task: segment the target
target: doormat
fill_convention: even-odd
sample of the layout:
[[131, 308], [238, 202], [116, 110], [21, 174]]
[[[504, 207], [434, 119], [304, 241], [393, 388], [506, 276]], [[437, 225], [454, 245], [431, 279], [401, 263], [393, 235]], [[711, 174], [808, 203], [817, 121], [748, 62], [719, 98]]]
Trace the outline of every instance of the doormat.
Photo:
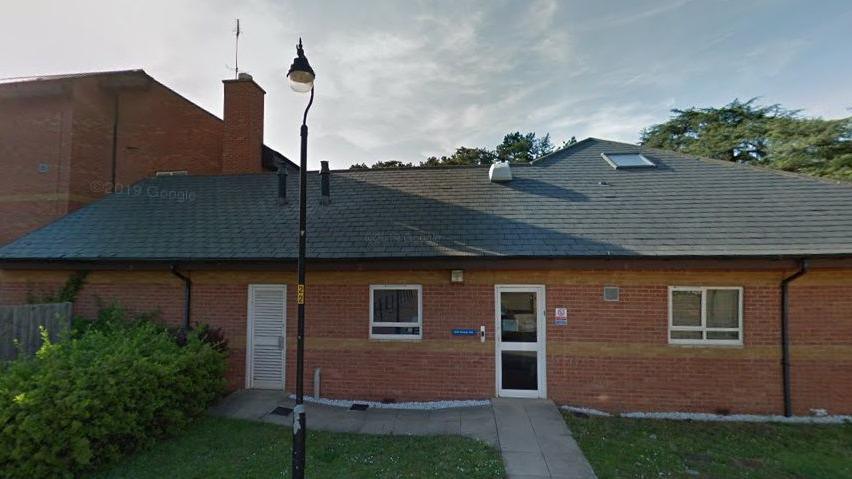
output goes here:
[[292, 413], [293, 409], [281, 406], [277, 406], [270, 414], [284, 416], [288, 416]]
[[350, 410], [359, 411], [363, 411], [367, 410], [369, 406], [368, 404], [354, 403], [350, 406]]

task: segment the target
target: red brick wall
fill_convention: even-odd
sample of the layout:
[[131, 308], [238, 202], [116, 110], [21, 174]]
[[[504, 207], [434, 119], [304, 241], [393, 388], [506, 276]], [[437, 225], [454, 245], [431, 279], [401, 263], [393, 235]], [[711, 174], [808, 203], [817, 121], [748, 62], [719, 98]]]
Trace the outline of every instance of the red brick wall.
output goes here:
[[154, 82], [148, 90], [131, 90], [121, 93], [119, 101], [118, 165], [116, 177], [119, 184], [129, 185], [142, 178], [152, 176], [158, 171], [176, 171], [185, 170], [190, 174], [217, 174], [221, 172], [222, 141], [222, 120], [195, 105], [159, 83]]
[[[792, 349], [792, 384], [795, 412], [802, 414], [807, 413], [809, 408], [824, 408], [830, 411], [844, 410], [848, 413], [852, 412], [852, 359], [845, 353], [852, 345], [852, 288], [849, 284], [852, 272], [847, 271], [845, 281], [840, 277], [842, 272], [837, 274], [837, 282], [828, 280], [812, 285], [799, 279], [790, 289], [790, 333]], [[825, 358], [834, 359], [828, 362]]]
[[[306, 286], [307, 335], [309, 339], [305, 364], [307, 393], [313, 394], [313, 370], [321, 367], [321, 396], [329, 397], [371, 399], [418, 400], [487, 398], [493, 396], [495, 378], [493, 348], [493, 287], [481, 285], [423, 284], [423, 342], [369, 341], [369, 283], [354, 285], [343, 283]], [[288, 288], [288, 316], [287, 387], [292, 391], [295, 387], [296, 300], [294, 288]], [[482, 345], [477, 337], [455, 337], [451, 335], [452, 328], [469, 328], [478, 330], [481, 324], [487, 324], [488, 340]], [[441, 298], [440, 303], [426, 298]]]
[[112, 164], [113, 114], [113, 101], [110, 93], [99, 86], [98, 77], [80, 79], [73, 83], [72, 126], [69, 191], [80, 197], [96, 198], [105, 194], [104, 188], [93, 187], [92, 181], [108, 182], [111, 178]]
[[[744, 348], [668, 346], [668, 284], [650, 286], [620, 284], [620, 302], [603, 301], [603, 285], [551, 286], [547, 288], [548, 338], [550, 367], [548, 371], [549, 395], [559, 402], [588, 405], [606, 410], [652, 410], [709, 411], [724, 410], [748, 412], [778, 411], [782, 404], [781, 388], [776, 382], [781, 376], [780, 364], [774, 353], [779, 344], [778, 291], [776, 287], [744, 284]], [[569, 326], [554, 326], [553, 311], [555, 307], [568, 307]], [[760, 357], [751, 357], [750, 350], [765, 349]], [[741, 282], [726, 285], [740, 287]]]
[[[313, 368], [322, 368], [322, 396], [344, 398], [415, 400], [486, 398], [495, 395], [494, 348], [494, 284], [546, 284], [548, 396], [557, 402], [618, 411], [726, 411], [750, 413], [780, 413], [782, 409], [780, 354], [780, 281], [785, 272], [546, 271], [518, 272], [466, 271], [464, 285], [449, 284], [449, 271], [367, 273], [311, 273], [307, 289], [306, 392], [312, 393]], [[807, 414], [811, 408], [824, 408], [833, 413], [852, 413], [852, 271], [812, 271], [791, 286], [791, 339], [793, 358], [793, 402], [795, 414]], [[247, 289], [251, 283], [288, 284], [288, 321], [287, 388], [294, 388], [296, 305], [292, 273], [194, 272], [193, 321], [224, 328], [232, 348], [229, 381], [233, 388], [244, 387]], [[686, 347], [667, 344], [667, 287], [671, 285], [744, 286], [744, 347]], [[132, 309], [145, 311], [158, 308], [173, 325], [182, 315], [183, 299], [182, 284], [167, 273], [118, 273], [94, 272], [76, 307], [78, 312], [93, 315], [96, 297], [118, 300]], [[423, 288], [423, 341], [369, 341], [369, 284], [421, 284]], [[61, 278], [43, 273], [0, 272], [0, 304], [22, 302], [27, 290], [61, 285]], [[476, 328], [487, 326], [487, 342], [482, 345], [477, 337], [452, 337], [451, 328]], [[606, 302], [601, 298], [604, 284], [620, 286], [620, 302]], [[565, 306], [569, 312], [568, 326], [554, 325], [553, 309]]]
[[[86, 77], [67, 82], [63, 88], [52, 90], [48, 94], [23, 98], [0, 96], [0, 156], [3, 160], [4, 173], [0, 178], [0, 246], [55, 220], [113, 190], [112, 174], [113, 127], [115, 111], [115, 91], [100, 87], [101, 77]], [[221, 120], [155, 81], [146, 88], [119, 89], [118, 124], [115, 179], [118, 185], [128, 186], [159, 171], [186, 171], [190, 174], [219, 174], [222, 170], [222, 150], [223, 124]], [[260, 122], [260, 133], [250, 137], [253, 143], [257, 137], [257, 171], [261, 170], [260, 157], [262, 134], [263, 96], [260, 95]], [[38, 172], [41, 163], [47, 165], [47, 172]], [[258, 110], [253, 98], [247, 108]]]
[[[50, 221], [66, 214], [68, 201], [68, 172], [70, 159], [71, 119], [70, 99], [64, 95], [17, 99], [0, 99], [0, 157], [3, 167], [3, 173], [0, 177], [0, 246]], [[39, 171], [39, 164], [46, 165], [47, 171]]]

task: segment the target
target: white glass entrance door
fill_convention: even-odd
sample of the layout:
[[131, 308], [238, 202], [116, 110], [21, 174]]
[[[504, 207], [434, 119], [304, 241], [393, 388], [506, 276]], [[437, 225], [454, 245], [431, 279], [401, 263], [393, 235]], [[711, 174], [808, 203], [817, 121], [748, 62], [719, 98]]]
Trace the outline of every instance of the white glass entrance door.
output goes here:
[[546, 398], [545, 311], [545, 286], [507, 285], [495, 287], [496, 323], [495, 331], [497, 395], [503, 397], [523, 397]]

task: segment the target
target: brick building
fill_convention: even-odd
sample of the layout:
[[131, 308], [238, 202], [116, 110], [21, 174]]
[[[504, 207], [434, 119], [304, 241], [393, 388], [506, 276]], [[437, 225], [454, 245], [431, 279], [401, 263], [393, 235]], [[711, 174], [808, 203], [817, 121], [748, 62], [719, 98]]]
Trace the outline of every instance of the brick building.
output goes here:
[[[511, 165], [511, 180], [479, 167], [354, 171], [309, 172], [306, 389], [312, 392], [317, 369], [321, 396], [395, 401], [484, 398], [496, 396], [550, 397], [557, 402], [609, 410], [744, 412], [805, 414], [816, 408], [852, 413], [852, 189], [850, 185], [589, 138], [528, 165]], [[55, 291], [74, 270], [91, 271], [74, 309], [80, 314], [93, 316], [100, 301], [116, 300], [133, 311], [159, 310], [165, 321], [203, 323], [223, 328], [231, 345], [228, 377], [233, 388], [292, 388], [294, 375], [295, 261], [297, 242], [297, 177], [260, 173], [254, 175], [158, 177], [141, 182], [139, 191], [113, 195], [0, 249], [0, 304], [21, 303], [29, 292]], [[328, 182], [330, 197], [321, 197], [321, 182]]]
[[272, 169], [283, 156], [263, 145], [263, 90], [248, 76], [224, 82], [225, 110], [224, 121], [189, 101], [140, 70], [58, 75], [0, 80], [0, 161], [4, 169], [0, 182], [0, 246], [69, 213], [117, 188], [127, 187], [142, 179], [160, 173], [213, 174], [253, 173]]

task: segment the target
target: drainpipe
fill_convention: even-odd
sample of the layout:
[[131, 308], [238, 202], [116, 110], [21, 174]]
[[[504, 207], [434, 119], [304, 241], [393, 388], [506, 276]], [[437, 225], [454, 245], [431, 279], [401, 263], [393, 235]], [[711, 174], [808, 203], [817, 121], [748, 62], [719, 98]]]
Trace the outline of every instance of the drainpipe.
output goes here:
[[117, 169], [117, 145], [119, 121], [119, 93], [116, 89], [114, 93], [113, 118], [112, 139], [111, 164], [111, 186], [113, 192], [117, 188], [115, 187], [117, 175], [116, 171]]
[[170, 272], [184, 282], [184, 292], [185, 296], [184, 315], [181, 324], [181, 331], [185, 332], [190, 329], [191, 305], [191, 295], [192, 283], [189, 277], [185, 276], [177, 270], [175, 265], [171, 265]]
[[789, 335], [789, 299], [788, 284], [803, 275], [807, 272], [807, 260], [802, 259], [798, 270], [791, 275], [781, 280], [781, 337], [782, 359], [781, 357], [784, 408], [784, 416], [788, 417], [792, 416], [792, 402], [791, 381]]

